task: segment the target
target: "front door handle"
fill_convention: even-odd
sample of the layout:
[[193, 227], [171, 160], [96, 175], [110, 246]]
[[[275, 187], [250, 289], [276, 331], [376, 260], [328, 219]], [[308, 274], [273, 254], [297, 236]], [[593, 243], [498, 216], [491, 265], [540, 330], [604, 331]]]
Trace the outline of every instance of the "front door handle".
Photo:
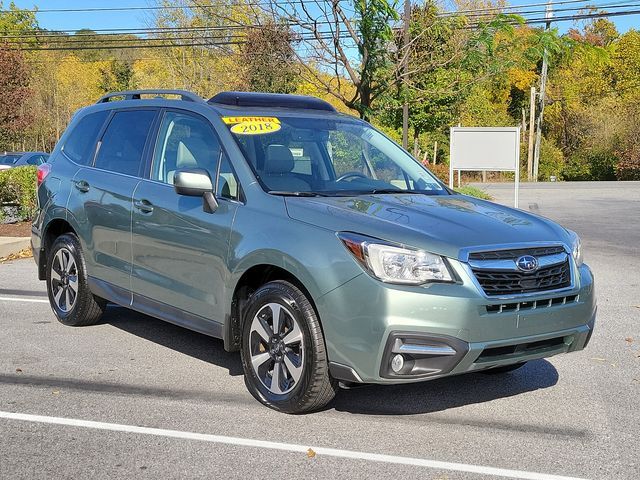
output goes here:
[[74, 183], [76, 189], [77, 189], [81, 192], [85, 193], [89, 191], [90, 187], [89, 183], [87, 181], [83, 180], [79, 180]]
[[135, 200], [133, 204], [135, 208], [141, 212], [142, 213], [152, 213], [153, 211], [153, 205], [147, 200]]

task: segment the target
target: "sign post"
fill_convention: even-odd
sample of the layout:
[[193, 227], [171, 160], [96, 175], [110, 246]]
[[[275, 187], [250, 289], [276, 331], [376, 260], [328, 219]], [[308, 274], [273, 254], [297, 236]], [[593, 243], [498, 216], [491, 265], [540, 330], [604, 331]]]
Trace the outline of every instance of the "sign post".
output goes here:
[[514, 206], [518, 209], [520, 170], [519, 166], [520, 146], [520, 127], [450, 127], [450, 164], [449, 187], [453, 189], [454, 171], [511, 171], [515, 173], [514, 200]]

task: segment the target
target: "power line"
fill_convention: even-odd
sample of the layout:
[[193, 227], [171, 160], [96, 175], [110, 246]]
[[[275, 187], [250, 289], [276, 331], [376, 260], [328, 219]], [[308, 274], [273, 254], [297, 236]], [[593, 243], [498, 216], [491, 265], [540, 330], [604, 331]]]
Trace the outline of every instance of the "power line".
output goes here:
[[[58, 32], [45, 30], [40, 32], [25, 33], [10, 35], [0, 35], [0, 39], [9, 40], [33, 39], [37, 40], [51, 38], [51, 39], [70, 42], [80, 37], [86, 37], [91, 38], [96, 41], [102, 41], [103, 38], [108, 36], [137, 35], [156, 35], [178, 33], [192, 33], [222, 30], [222, 31], [235, 30], [244, 30], [254, 28], [265, 28], [265, 26], [260, 24], [238, 24], [236, 25], [218, 25], [194, 27], [154, 27], [134, 29], [114, 29], [92, 30], [92, 33], [88, 33], [84, 30], [71, 30]], [[615, 8], [619, 8], [640, 7], [640, 3], [631, 3], [638, 0], [631, 0], [626, 4], [604, 4], [600, 7]], [[515, 11], [514, 13], [520, 16], [542, 14], [544, 10]], [[555, 9], [556, 12], [563, 11], [567, 12], [574, 11], [578, 12], [583, 10], [587, 7], [580, 6]], [[318, 21], [317, 24], [321, 25], [334, 24], [331, 21]], [[484, 14], [476, 14], [472, 15], [465, 15], [465, 17], [480, 16], [484, 16]], [[64, 36], [65, 32], [77, 32], [72, 35]], [[300, 26], [295, 24], [289, 24], [288, 27], [295, 27]], [[600, 12], [611, 14], [617, 12]], [[526, 16], [525, 21], [530, 20]], [[450, 15], [441, 15], [445, 17]], [[539, 20], [535, 18], [531, 20]]]
[[[142, 11], [150, 11], [200, 9], [204, 10], [215, 9], [219, 9], [219, 5], [196, 5], [170, 6], [152, 6], [112, 7], [63, 8], [59, 9], [18, 9], [22, 12], [33, 13], [84, 13], [119, 12]], [[491, 7], [485, 7], [473, 9], [455, 10], [441, 12], [441, 15], [455, 15], [480, 12], [486, 13], [496, 11], [515, 10], [524, 8], [545, 6], [546, 2], [541, 2], [519, 5], [510, 5]], [[606, 5], [598, 5], [587, 0], [560, 0], [554, 2], [554, 6], [557, 5], [583, 3], [598, 8]], [[266, 3], [254, 2], [247, 2], [229, 6], [246, 7], [265, 7], [269, 5], [268, 0]], [[285, 0], [284, 4], [303, 4], [314, 3], [309, 0]], [[330, 4], [333, 0], [314, 0]], [[3, 9], [0, 13], [9, 13], [13, 10], [7, 9]]]
[[[613, 16], [621, 16], [636, 15], [640, 14], [640, 9], [632, 10], [616, 12], [601, 12], [590, 14], [579, 14], [563, 16], [553, 17], [549, 19], [543, 17], [530, 19], [526, 19], [522, 24], [529, 25], [547, 23], [554, 23], [566, 21], [571, 21], [584, 19], [601, 18], [607, 18]], [[476, 28], [481, 24], [477, 23], [466, 27], [469, 28]], [[508, 22], [517, 25], [521, 22]]]
[[[506, 10], [510, 10], [534, 7], [543, 7], [547, 5], [547, 2], [543, 2], [539, 3], [534, 3], [519, 5], [511, 5], [479, 8], [475, 9], [455, 10], [441, 12], [442, 15], [453, 15], [478, 12], [502, 12]], [[554, 7], [557, 5], [573, 4], [580, 3], [585, 3], [589, 6], [599, 7], [600, 6], [588, 0], [561, 0], [553, 2]], [[630, 3], [636, 0], [628, 0]], [[622, 0], [622, 3], [627, 3], [623, 0]], [[616, 2], [620, 4], [620, 1]]]
[[[229, 40], [219, 37], [202, 37], [198, 38], [188, 37], [182, 37], [183, 40], [188, 40], [191, 42], [174, 44], [168, 43], [149, 43], [150, 40], [167, 42], [174, 39], [140, 39], [138, 45], [133, 45], [129, 44], [125, 45], [117, 42], [113, 44], [104, 43], [100, 45], [62, 46], [40, 46], [36, 47], [18, 48], [23, 51], [67, 51], [90, 50], [128, 49], [135, 48], [143, 49], [150, 48], [165, 48], [202, 47], [211, 47], [235, 45], [241, 45], [247, 43], [245, 40]], [[332, 40], [337, 37], [330, 35], [322, 36], [321, 34], [320, 39], [325, 40]], [[351, 38], [345, 34], [336, 38], [340, 39], [346, 39]], [[302, 40], [312, 40], [316, 38], [307, 38]]]
[[[594, 7], [590, 5], [570, 7], [560, 8], [554, 8], [554, 12], [564, 12], [575, 11], [577, 12], [587, 10], [592, 8], [596, 9], [600, 9], [604, 8], [609, 9], [627, 8], [631, 7], [640, 6], [640, 4], [632, 2], [637, 2], [637, 0], [630, 0], [628, 3], [620, 4], [620, 2], [615, 2], [611, 4], [603, 4], [598, 7]], [[536, 9], [532, 10], [519, 10], [511, 12], [498, 12], [503, 13], [524, 16], [534, 14], [541, 14], [545, 13], [545, 9]], [[486, 16], [486, 13], [472, 13], [470, 14], [460, 15], [468, 18], [471, 17], [475, 17]], [[441, 15], [447, 17], [457, 15]]]
[[[75, 8], [45, 9], [19, 9], [19, 11], [29, 13], [79, 13], [112, 12], [149, 11], [199, 9], [219, 9], [219, 5], [197, 5], [167, 6], [144, 6], [116, 7], [97, 7]], [[547, 3], [534, 3], [530, 4], [496, 7], [486, 7], [474, 9], [458, 10], [453, 10], [445, 13], [465, 13], [481, 11], [489, 11], [519, 8], [526, 8], [534, 6], [543, 6]], [[247, 2], [234, 5], [240, 7], [249, 6], [257, 6], [264, 7], [269, 5], [269, 2], [263, 3], [257, 2]], [[586, 3], [590, 0], [561, 0], [553, 3], [556, 5], [574, 3]], [[314, 3], [309, 0], [285, 0], [284, 4], [303, 4]], [[0, 13], [10, 13], [14, 11], [9, 9], [2, 9]], [[331, 3], [331, 0], [318, 0], [327, 3]]]
[[[239, 24], [237, 25], [218, 25], [195, 27], [170, 27], [126, 28], [98, 29], [60, 30], [44, 30], [31, 33], [4, 34], [0, 35], [0, 39], [25, 38], [56, 38], [66, 33], [76, 36], [95, 36], [95, 34], [108, 35], [122, 35], [126, 34], [141, 35], [168, 32], [184, 32], [200, 30], [233, 30], [251, 28], [265, 28], [259, 24]], [[463, 10], [439, 12], [437, 17], [461, 16], [470, 17], [485, 16], [491, 12], [504, 13], [510, 9], [514, 12], [506, 12], [524, 16], [544, 13], [544, 9], [520, 10], [524, 8], [547, 5], [544, 3], [531, 3], [531, 4]], [[555, 9], [555, 11], [578, 11], [589, 8], [622, 8], [639, 6], [636, 0], [620, 0], [616, 2], [597, 5], [589, 4], [589, 0], [561, 0], [554, 3], [554, 5], [581, 3], [587, 3], [587, 5]], [[174, 9], [195, 8], [209, 8], [213, 6], [188, 7], [184, 6], [170, 6], [166, 7], [101, 7], [82, 9], [52, 9], [46, 10], [59, 12], [82, 10], [98, 12], [108, 10], [135, 9], [153, 9], [170, 8]], [[312, 23], [319, 25], [327, 25], [335, 23], [328, 20], [317, 20]], [[301, 25], [289, 23], [288, 27], [311, 26], [311, 22]], [[290, 0], [290, 3], [304, 3], [304, 0]], [[0, 13], [8, 11], [3, 9]], [[86, 31], [91, 30], [92, 34]]]
[[[71, 46], [70, 44], [88, 41], [71, 37], [56, 36], [55, 41], [50, 41], [41, 46], [31, 46], [21, 49], [27, 51], [36, 51], [57, 50], [62, 51], [131, 48], [169, 48], [193, 46], [213, 47], [218, 46], [242, 44], [242, 36], [236, 35], [190, 37], [163, 37], [155, 38], [151, 37], [127, 39], [117, 38], [103, 38], [99, 35], [93, 36], [89, 35], [94, 45]], [[640, 15], [640, 9], [634, 9], [612, 12], [599, 12], [558, 16], [550, 19], [543, 17], [526, 18], [523, 22], [514, 21], [510, 22], [517, 25], [521, 23], [528, 25], [552, 22], [570, 21], [582, 19], [601, 18], [616, 16]], [[206, 34], [208, 30], [235, 29], [263, 27], [257, 24], [250, 25], [199, 27], [178, 27], [170, 33], [198, 32]], [[11, 37], [16, 39], [6, 43], [20, 47], [29, 44], [24, 38], [34, 38], [28, 35]], [[316, 37], [310, 32], [302, 32], [299, 41], [313, 41]], [[333, 41], [334, 37], [331, 31], [320, 32], [320, 39]], [[186, 40], [192, 43], [168, 44], [159, 42]], [[470, 29], [477, 28], [481, 23], [477, 22], [464, 27]], [[639, 4], [629, 4], [624, 7], [633, 7], [640, 6]], [[350, 36], [346, 35], [340, 38], [348, 39]], [[126, 45], [123, 43], [133, 43], [137, 45]], [[208, 40], [211, 42], [202, 43]]]
[[[216, 30], [242, 30], [254, 28], [259, 29], [269, 28], [262, 24], [253, 24], [219, 25], [193, 27], [195, 26], [181, 27], [154, 27], [134, 29], [113, 29], [91, 30], [92, 33], [86, 33], [88, 29], [59, 31], [47, 30], [38, 31], [31, 33], [24, 32], [19, 34], [0, 35], [0, 39], [27, 38], [65, 38], [90, 37], [124, 35], [144, 35], [174, 33]], [[334, 24], [333, 22], [327, 21], [317, 21], [318, 25]], [[288, 27], [299, 26], [290, 23]], [[72, 33], [72, 35], [64, 35], [68, 33]]]

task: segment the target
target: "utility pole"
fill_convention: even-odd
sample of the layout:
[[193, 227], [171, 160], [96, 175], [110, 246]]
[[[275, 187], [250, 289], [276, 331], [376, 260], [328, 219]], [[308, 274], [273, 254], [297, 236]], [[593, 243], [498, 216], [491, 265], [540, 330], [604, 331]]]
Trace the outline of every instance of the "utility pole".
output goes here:
[[529, 127], [528, 149], [527, 166], [527, 177], [528, 181], [532, 181], [533, 177], [533, 165], [534, 143], [535, 117], [536, 89], [532, 85], [530, 93], [530, 104]]
[[[534, 153], [533, 170], [533, 181], [537, 181], [538, 175], [540, 153], [541, 141], [541, 130], [542, 126], [545, 102], [546, 85], [548, 68], [548, 53], [546, 47], [543, 53], [543, 61], [541, 74], [539, 98], [540, 105], [539, 108], [539, 113], [536, 124], [536, 137]], [[550, 20], [552, 16], [552, 1], [548, 0], [546, 7], [545, 17], [547, 20], [545, 30], [548, 31], [551, 24]]]
[[[405, 87], [405, 95], [406, 93], [406, 89], [408, 78], [407, 78], [409, 70], [409, 54], [410, 32], [409, 30], [411, 13], [411, 5], [410, 0], [404, 0], [404, 10], [403, 41], [404, 45], [403, 52], [403, 83]], [[408, 151], [408, 134], [409, 112], [409, 106], [406, 97], [403, 106], [402, 135], [402, 144], [404, 149]]]

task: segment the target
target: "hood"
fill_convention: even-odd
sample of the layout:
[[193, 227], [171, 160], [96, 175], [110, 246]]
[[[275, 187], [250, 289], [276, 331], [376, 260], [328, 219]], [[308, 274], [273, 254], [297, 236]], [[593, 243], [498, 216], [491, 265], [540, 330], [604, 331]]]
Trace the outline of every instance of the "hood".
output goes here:
[[334, 231], [347, 231], [367, 235], [389, 241], [423, 249], [453, 258], [459, 258], [461, 248], [482, 247], [517, 243], [554, 242], [569, 244], [569, 236], [566, 230], [557, 224], [545, 218], [519, 210], [462, 195], [383, 194], [352, 197], [318, 197], [308, 198], [286, 197], [286, 203], [289, 216], [294, 219]]

